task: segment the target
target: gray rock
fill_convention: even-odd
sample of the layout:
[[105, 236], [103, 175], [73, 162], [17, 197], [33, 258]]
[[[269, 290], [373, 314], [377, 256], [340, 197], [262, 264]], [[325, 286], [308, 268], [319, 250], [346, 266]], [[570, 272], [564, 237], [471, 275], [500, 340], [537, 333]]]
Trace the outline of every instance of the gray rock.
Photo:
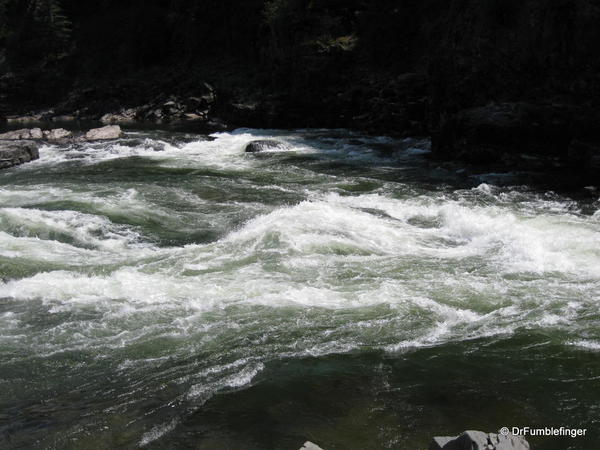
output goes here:
[[24, 135], [25, 136], [29, 136], [29, 130], [27, 129], [23, 129], [19, 130], [15, 130], [0, 134], [0, 139], [5, 140], [16, 140], [25, 139]]
[[435, 437], [429, 446], [429, 450], [530, 450], [529, 444], [523, 437], [511, 435], [506, 436], [490, 433], [486, 433], [479, 431], [469, 430], [457, 437]]
[[43, 134], [41, 128], [35, 128], [31, 129], [23, 129], [11, 131], [1, 134], [0, 135], [0, 140], [32, 140], [43, 139]]
[[116, 125], [109, 125], [104, 127], [90, 130], [85, 134], [85, 139], [89, 141], [103, 140], [116, 139], [122, 137], [122, 132], [120, 126]]
[[43, 134], [44, 138], [50, 141], [56, 141], [72, 137], [72, 133], [69, 131], [62, 128], [57, 128], [59, 129], [55, 129], [44, 131]]
[[265, 150], [272, 149], [283, 148], [285, 147], [283, 143], [278, 141], [272, 140], [255, 140], [247, 144], [245, 148], [245, 152], [250, 153], [256, 153], [261, 152]]
[[39, 139], [43, 139], [43, 133], [41, 129], [39, 128], [34, 128], [30, 130], [30, 139], [34, 139], [35, 140]]
[[0, 169], [7, 168], [35, 160], [39, 158], [39, 152], [37, 147], [34, 143], [26, 142], [27, 143], [9, 144], [0, 144]]
[[313, 443], [309, 441], [306, 441], [300, 449], [301, 450], [323, 450], [322, 448]]

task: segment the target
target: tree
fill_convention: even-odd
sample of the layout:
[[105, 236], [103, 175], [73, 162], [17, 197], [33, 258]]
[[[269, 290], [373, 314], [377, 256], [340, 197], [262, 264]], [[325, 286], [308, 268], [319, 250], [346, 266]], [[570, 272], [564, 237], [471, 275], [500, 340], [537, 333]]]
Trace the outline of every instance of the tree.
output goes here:
[[5, 49], [10, 64], [19, 67], [43, 67], [48, 63], [62, 58], [67, 55], [70, 43], [71, 23], [64, 13], [59, 0], [0, 0], [0, 43]]

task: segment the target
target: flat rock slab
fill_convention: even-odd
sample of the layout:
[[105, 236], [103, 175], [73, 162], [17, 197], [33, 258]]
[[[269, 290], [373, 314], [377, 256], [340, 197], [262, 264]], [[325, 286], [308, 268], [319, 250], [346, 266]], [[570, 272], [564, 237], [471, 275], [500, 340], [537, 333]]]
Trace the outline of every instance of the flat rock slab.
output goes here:
[[56, 141], [72, 137], [72, 133], [62, 128], [42, 131], [40, 128], [32, 128], [30, 129], [25, 129], [15, 130], [0, 134], [0, 140], [8, 140], [12, 141], [27, 140], [40, 140], [45, 139], [51, 141]]
[[435, 437], [429, 446], [429, 450], [530, 450], [529, 444], [523, 437], [511, 435], [506, 436], [490, 433], [486, 433], [479, 431], [469, 430], [456, 437]]
[[0, 134], [0, 140], [32, 140], [43, 139], [44, 135], [40, 128], [33, 128], [31, 129], [25, 129], [15, 130]]
[[13, 143], [5, 144], [0, 142], [0, 169], [8, 168], [38, 159], [39, 159], [39, 152], [37, 146], [32, 143], [26, 143], [22, 142], [18, 144]]

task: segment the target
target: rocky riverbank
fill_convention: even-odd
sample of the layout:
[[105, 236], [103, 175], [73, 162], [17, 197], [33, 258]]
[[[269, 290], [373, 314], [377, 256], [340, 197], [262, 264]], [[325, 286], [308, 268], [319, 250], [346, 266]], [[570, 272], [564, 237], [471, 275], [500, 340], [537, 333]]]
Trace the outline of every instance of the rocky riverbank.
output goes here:
[[[188, 95], [162, 93], [139, 105], [115, 108], [116, 100], [97, 92], [91, 97], [88, 91], [72, 93], [68, 100], [55, 108], [5, 117], [10, 126], [42, 123], [48, 129], [43, 131], [39, 128], [12, 131], [4, 134], [0, 138], [39, 139], [54, 141], [73, 138], [70, 132], [62, 128], [52, 128], [58, 124], [77, 128], [82, 123], [96, 123], [100, 125], [149, 126], [164, 126], [206, 134], [240, 127], [285, 128], [319, 127], [319, 124], [360, 130], [378, 134], [432, 137], [433, 158], [445, 160], [461, 160], [469, 163], [514, 170], [526, 169], [548, 171], [565, 170], [571, 174], [579, 173], [584, 184], [594, 183], [600, 174], [600, 136], [596, 126], [600, 119], [600, 110], [572, 104], [546, 104], [538, 102], [504, 102], [466, 108], [439, 115], [436, 122], [432, 115], [435, 99], [424, 94], [425, 86], [433, 82], [426, 75], [404, 74], [388, 90], [388, 95], [401, 90], [404, 100], [397, 103], [385, 100], [383, 94], [373, 106], [358, 108], [346, 103], [345, 94], [336, 99], [336, 115], [310, 107], [304, 107], [267, 97], [244, 102], [244, 97], [234, 98], [227, 91], [221, 92], [207, 83], [202, 83], [199, 89]], [[89, 99], [102, 96], [104, 101]], [[353, 111], [362, 114], [352, 115]]]
[[117, 139], [122, 136], [121, 128], [117, 125], [110, 125], [104, 127], [92, 129], [86, 132], [80, 132], [76, 133], [60, 128], [43, 130], [40, 128], [27, 128], [10, 131], [0, 134], [0, 169], [8, 168], [35, 160], [40, 158], [38, 146], [44, 142], [56, 144], [90, 142], [106, 140]]

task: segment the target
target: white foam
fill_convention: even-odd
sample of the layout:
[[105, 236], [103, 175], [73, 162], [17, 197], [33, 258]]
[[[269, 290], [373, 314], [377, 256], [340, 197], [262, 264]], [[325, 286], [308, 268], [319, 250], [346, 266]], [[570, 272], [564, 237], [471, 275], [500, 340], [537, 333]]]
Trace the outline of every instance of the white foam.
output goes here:
[[[264, 355], [312, 355], [349, 351], [366, 345], [395, 350], [513, 332], [521, 328], [550, 329], [571, 327], [580, 322], [598, 300], [600, 272], [600, 224], [597, 218], [580, 214], [573, 202], [555, 195], [541, 196], [486, 184], [464, 191], [417, 194], [405, 185], [386, 180], [376, 194], [344, 195], [328, 191], [338, 185], [364, 181], [364, 177], [325, 176], [303, 168], [269, 168], [269, 159], [243, 154], [244, 145], [255, 138], [278, 138], [288, 143], [285, 151], [322, 157], [380, 161], [371, 144], [394, 146], [397, 141], [362, 138], [358, 143], [317, 134], [302, 137], [290, 132], [240, 130], [233, 133], [218, 133], [213, 141], [199, 141], [157, 152], [150, 145], [133, 148], [116, 144], [56, 152], [54, 164], [68, 162], [69, 154], [82, 156], [90, 164], [117, 157], [142, 156], [162, 165], [236, 171], [272, 170], [269, 176], [327, 181], [314, 186], [278, 185], [276, 180], [250, 187], [303, 194], [307, 200], [281, 207], [249, 202], [234, 203], [203, 198], [186, 189], [134, 185], [59, 187], [52, 185], [3, 187], [0, 192], [0, 256], [10, 262], [17, 257], [50, 269], [12, 280], [0, 279], [0, 297], [20, 301], [40, 301], [49, 314], [92, 312], [101, 319], [63, 324], [49, 328], [30, 346], [41, 354], [85, 348], [122, 348], [154, 335], [175, 338], [205, 332], [202, 345], [211, 341], [224, 329], [243, 335], [256, 326], [265, 335], [252, 342], [257, 358], [196, 377], [219, 378], [221, 385], [196, 383], [190, 394], [194, 399], [218, 390], [247, 385], [260, 370]], [[152, 220], [165, 228], [189, 218], [156, 203], [151, 194], [169, 195], [193, 207], [190, 216], [206, 209], [215, 221], [211, 206], [243, 208], [256, 216], [214, 243], [161, 248], [147, 242], [139, 229], [111, 223], [113, 215]], [[84, 204], [88, 213], [40, 210], [40, 203], [73, 202]], [[253, 317], [251, 326], [234, 314], [238, 309], [274, 312], [276, 319], [260, 313]], [[298, 336], [262, 348], [271, 333], [289, 332]], [[362, 316], [367, 311], [389, 307], [387, 315]], [[318, 318], [305, 316], [314, 310], [322, 311]], [[139, 365], [160, 363], [160, 356]], [[193, 233], [195, 221], [184, 224]], [[339, 320], [339, 314], [348, 314], [348, 320]], [[409, 146], [403, 156], [415, 153]], [[227, 318], [218, 315], [226, 309]]]
[[0, 208], [0, 227], [6, 230], [11, 229], [18, 230], [20, 234], [31, 237], [35, 237], [47, 240], [62, 236], [69, 237], [77, 244], [88, 246], [102, 250], [111, 251], [121, 251], [132, 245], [139, 243], [141, 236], [136, 232], [123, 226], [114, 225], [108, 219], [104, 217], [72, 211], [43, 211], [34, 209], [14, 208]]
[[[217, 392], [226, 389], [238, 389], [250, 385], [255, 377], [264, 370], [265, 366], [262, 362], [254, 363], [248, 363], [245, 359], [236, 363], [211, 369], [203, 374], [211, 373], [213, 381], [205, 380], [201, 383], [193, 385], [190, 389], [187, 395], [187, 399], [199, 399], [204, 403]], [[229, 373], [231, 368], [237, 369], [233, 373]], [[218, 377], [213, 376], [218, 373]]]
[[178, 423], [178, 419], [174, 419], [167, 423], [156, 426], [149, 431], [143, 434], [139, 444], [140, 447], [143, 447], [159, 439], [167, 434], [171, 432], [177, 427]]
[[589, 340], [581, 339], [583, 340], [572, 341], [568, 343], [570, 345], [595, 351], [600, 351], [600, 341]]

